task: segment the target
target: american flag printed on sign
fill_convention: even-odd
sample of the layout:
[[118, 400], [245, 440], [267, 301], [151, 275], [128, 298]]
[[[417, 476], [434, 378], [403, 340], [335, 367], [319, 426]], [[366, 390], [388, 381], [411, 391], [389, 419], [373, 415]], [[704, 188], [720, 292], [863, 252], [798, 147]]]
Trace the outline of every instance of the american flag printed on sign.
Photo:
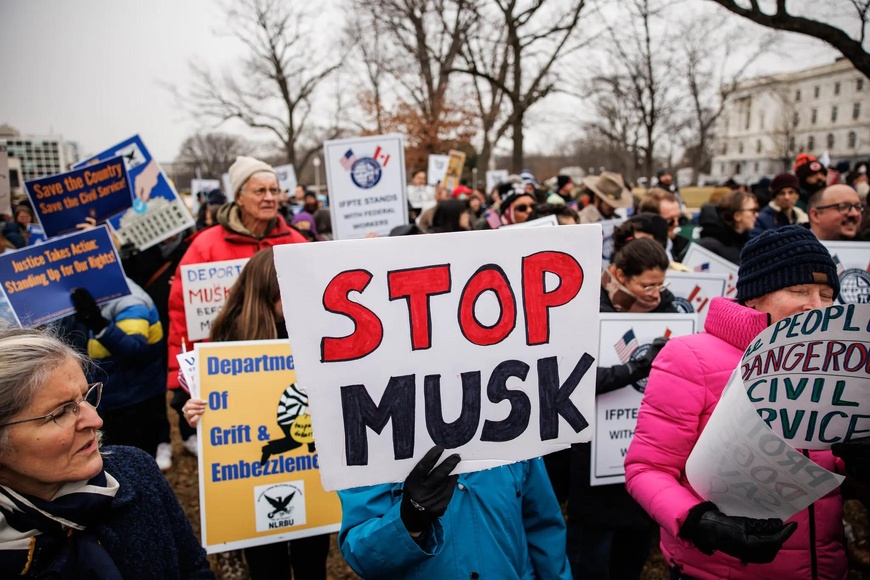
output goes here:
[[632, 353], [637, 349], [639, 345], [634, 332], [633, 329], [629, 329], [614, 346], [618, 356], [622, 363], [627, 363], [629, 360]]
[[694, 271], [697, 272], [709, 272], [710, 270], [710, 266], [709, 261], [708, 263], [704, 263], [694, 267]]
[[356, 158], [351, 149], [348, 149], [344, 156], [339, 160], [343, 168], [348, 171], [350, 170], [356, 160]]

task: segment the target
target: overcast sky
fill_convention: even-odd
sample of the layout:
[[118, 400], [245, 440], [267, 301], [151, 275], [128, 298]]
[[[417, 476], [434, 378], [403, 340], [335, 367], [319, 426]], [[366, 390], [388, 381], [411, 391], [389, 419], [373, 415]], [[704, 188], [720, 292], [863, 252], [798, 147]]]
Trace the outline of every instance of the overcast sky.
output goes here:
[[[163, 85], [173, 85], [183, 93], [188, 89], [189, 62], [194, 61], [215, 70], [231, 67], [244, 52], [239, 42], [221, 34], [230, 25], [215, 0], [26, 0], [0, 0], [0, 123], [8, 123], [25, 134], [60, 134], [67, 139], [79, 142], [82, 154], [95, 153], [138, 132], [159, 161], [172, 161], [177, 155], [182, 140], [199, 128]], [[795, 35], [787, 40], [777, 55], [765, 59], [757, 69], [761, 72], [778, 72], [831, 62], [836, 54], [821, 43]], [[533, 109], [535, 125], [527, 134], [527, 152], [545, 150], [577, 129], [564, 128], [564, 102], [556, 98]], [[692, 6], [707, 6], [700, 0], [693, 0]], [[329, 28], [334, 32], [338, 28], [333, 21]]]

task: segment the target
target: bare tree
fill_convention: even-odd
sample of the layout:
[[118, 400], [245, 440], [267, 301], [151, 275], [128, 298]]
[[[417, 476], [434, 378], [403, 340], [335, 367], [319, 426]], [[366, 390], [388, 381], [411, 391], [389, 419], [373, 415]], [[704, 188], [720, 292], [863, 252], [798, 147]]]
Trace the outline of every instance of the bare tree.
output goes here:
[[[598, 74], [591, 79], [591, 87], [586, 95], [586, 101], [592, 105], [594, 120], [586, 124], [587, 135], [591, 138], [578, 142], [577, 151], [586, 154], [594, 143], [600, 144], [595, 148], [596, 158], [600, 158], [602, 149], [609, 154], [608, 162], [603, 165], [622, 174], [629, 181], [636, 181], [641, 163], [640, 145], [642, 130], [641, 120], [636, 108], [626, 106], [630, 99], [633, 88], [631, 81], [623, 74]], [[594, 166], [602, 165], [600, 161], [596, 163], [581, 156], [584, 163]]]
[[809, 5], [816, 11], [822, 10], [827, 15], [842, 13], [850, 9], [856, 18], [852, 21], [857, 27], [855, 38], [843, 29], [830, 23], [789, 13], [786, 0], [776, 0], [774, 13], [763, 12], [758, 0], [749, 0], [749, 6], [734, 0], [711, 0], [732, 12], [763, 26], [778, 30], [799, 33], [824, 41], [842, 53], [862, 73], [870, 79], [870, 56], [864, 48], [868, 23], [870, 19], [870, 0], [840, 0], [836, 5], [830, 0], [823, 3], [815, 2]]
[[[554, 67], [560, 60], [583, 46], [578, 24], [586, 4], [586, 0], [572, 0], [568, 5], [542, 0], [526, 3], [515, 0], [495, 0], [480, 11], [483, 19], [475, 32], [479, 39], [469, 39], [464, 46], [464, 65], [456, 69], [486, 82], [489, 95], [476, 83], [475, 88], [483, 122], [483, 152], [487, 160], [495, 143], [510, 129], [512, 136], [511, 170], [517, 172], [522, 169], [524, 160], [524, 125], [529, 109], [555, 90], [558, 79]], [[510, 106], [507, 115], [498, 123], [503, 103]]]
[[686, 94], [688, 98], [682, 141], [684, 156], [692, 169], [692, 183], [696, 182], [700, 171], [709, 172], [712, 158], [716, 127], [728, 100], [753, 64], [773, 46], [774, 34], [750, 37], [734, 27], [723, 24], [720, 18], [709, 15], [686, 19], [679, 28], [677, 51], [679, 58], [678, 77], [686, 82]]
[[289, 163], [300, 173], [320, 143], [303, 151], [299, 151], [300, 138], [308, 129], [315, 96], [324, 81], [340, 67], [341, 57], [325, 58], [317, 53], [310, 25], [311, 17], [301, 3], [278, 0], [240, 0], [227, 7], [227, 19], [233, 23], [233, 33], [247, 48], [249, 55], [244, 61], [241, 73], [225, 73], [220, 76], [193, 64], [193, 88], [187, 103], [198, 117], [222, 122], [234, 119], [240, 120], [250, 127], [268, 132], [278, 139]]
[[176, 162], [183, 164], [190, 173], [195, 175], [198, 170], [203, 177], [214, 178], [219, 178], [235, 160], [238, 155], [251, 155], [251, 144], [246, 140], [240, 137], [223, 133], [197, 133], [186, 138], [181, 146]]

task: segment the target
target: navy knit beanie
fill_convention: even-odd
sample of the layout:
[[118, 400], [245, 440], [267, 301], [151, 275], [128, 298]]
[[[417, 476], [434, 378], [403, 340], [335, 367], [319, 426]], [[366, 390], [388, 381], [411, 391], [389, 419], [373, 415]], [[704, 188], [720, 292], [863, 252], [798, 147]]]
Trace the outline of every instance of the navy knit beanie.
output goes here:
[[809, 229], [795, 225], [791, 225], [772, 230], [768, 230], [747, 242], [740, 254], [740, 264], [737, 283], [737, 300], [741, 303], [791, 286], [814, 283], [827, 283], [834, 291], [834, 299], [839, 294], [840, 285], [835, 264], [828, 251]]

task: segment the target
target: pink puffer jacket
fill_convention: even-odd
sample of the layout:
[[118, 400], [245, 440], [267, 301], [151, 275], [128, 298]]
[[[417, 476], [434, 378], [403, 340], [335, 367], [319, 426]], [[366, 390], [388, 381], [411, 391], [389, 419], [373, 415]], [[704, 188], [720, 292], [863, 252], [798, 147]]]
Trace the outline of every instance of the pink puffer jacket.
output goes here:
[[[767, 315], [722, 298], [716, 298], [711, 302], [704, 333], [672, 339], [655, 359], [645, 392], [634, 437], [625, 459], [627, 490], [661, 526], [661, 548], [670, 565], [680, 568], [683, 574], [701, 579], [744, 578], [748, 579], [773, 578], [778, 580], [809, 579], [842, 579], [846, 577], [848, 566], [845, 552], [842, 518], [842, 499], [838, 489], [791, 518], [799, 526], [772, 563], [744, 565], [737, 559], [719, 552], [709, 557], [678, 536], [679, 529], [691, 508], [702, 501], [689, 484], [685, 475], [685, 463], [694, 445], [712, 413], [731, 374], [751, 340], [768, 325]], [[810, 459], [828, 470], [842, 472], [843, 464], [828, 451], [810, 451]]]

